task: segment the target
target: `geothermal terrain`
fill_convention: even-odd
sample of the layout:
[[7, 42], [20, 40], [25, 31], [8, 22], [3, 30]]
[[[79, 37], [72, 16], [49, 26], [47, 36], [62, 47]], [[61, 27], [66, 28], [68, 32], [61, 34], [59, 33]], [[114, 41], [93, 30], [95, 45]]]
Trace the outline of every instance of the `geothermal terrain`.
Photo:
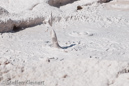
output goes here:
[[[129, 86], [129, 0], [0, 0], [0, 86]], [[58, 41], [60, 48], [54, 47], [52, 42], [53, 37], [52, 34], [53, 29], [55, 31]]]

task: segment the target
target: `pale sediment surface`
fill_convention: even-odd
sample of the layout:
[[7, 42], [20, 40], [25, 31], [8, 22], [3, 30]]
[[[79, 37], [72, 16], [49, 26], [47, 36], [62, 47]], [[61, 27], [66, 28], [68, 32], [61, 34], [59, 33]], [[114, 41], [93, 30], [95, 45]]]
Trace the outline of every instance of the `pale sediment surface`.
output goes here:
[[[1, 85], [0, 86], [4, 86], [3, 82], [5, 81], [12, 82], [18, 80], [19, 82], [28, 80], [33, 81], [43, 81], [44, 86], [129, 86], [129, 37], [129, 16], [126, 14], [129, 14], [128, 9], [128, 0], [113, 0], [107, 3], [97, 3], [99, 0], [83, 0], [77, 1], [77, 0], [70, 2], [67, 0], [59, 6], [57, 2], [53, 4], [51, 0], [51, 3], [46, 0], [34, 0], [33, 2], [30, 0], [26, 1], [26, 3], [21, 0], [16, 0], [16, 5], [10, 0], [1, 0], [0, 7], [0, 32], [12, 31], [8, 33], [0, 33], [0, 81]], [[52, 47], [50, 32], [52, 27], [55, 31], [60, 45], [63, 49], [57, 49]], [[49, 26], [50, 16], [51, 11], [53, 15], [53, 26], [51, 27]], [[31, 84], [25, 84], [20, 86], [31, 86]], [[77, 10], [77, 6], [81, 6], [82, 9]], [[18, 86], [17, 84], [12, 84], [12, 86]], [[33, 84], [35, 86], [39, 86], [41, 85]], [[62, 0], [56, 0], [60, 2]]]

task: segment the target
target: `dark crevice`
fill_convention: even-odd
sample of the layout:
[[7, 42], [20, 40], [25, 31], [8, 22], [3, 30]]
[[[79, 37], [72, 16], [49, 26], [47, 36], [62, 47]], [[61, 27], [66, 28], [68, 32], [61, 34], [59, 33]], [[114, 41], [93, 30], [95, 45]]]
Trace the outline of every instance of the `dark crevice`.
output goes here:
[[[78, 0], [49, 0], [48, 3], [48, 4], [52, 6], [60, 8], [58, 7], [66, 5], [70, 3], [74, 3], [76, 1], [80, 1]], [[98, 3], [108, 3], [109, 2], [113, 0], [99, 0]]]
[[101, 0], [97, 2], [100, 3], [107, 3], [113, 0]]
[[43, 22], [39, 23], [38, 23], [26, 26], [21, 24], [22, 25], [18, 26], [14, 25], [13, 28], [12, 32], [14, 33], [17, 32], [24, 30], [25, 28], [32, 27], [39, 25], [43, 24], [41, 23]]
[[67, 4], [72, 3], [76, 1], [79, 1], [77, 0], [49, 0], [48, 3], [48, 4], [52, 6], [60, 8], [58, 7], [63, 6]]
[[18, 32], [24, 29], [21, 28], [23, 27], [18, 27], [14, 25], [13, 30], [13, 32]]
[[113, 0], [107, 0], [106, 3], [110, 2], [111, 1]]

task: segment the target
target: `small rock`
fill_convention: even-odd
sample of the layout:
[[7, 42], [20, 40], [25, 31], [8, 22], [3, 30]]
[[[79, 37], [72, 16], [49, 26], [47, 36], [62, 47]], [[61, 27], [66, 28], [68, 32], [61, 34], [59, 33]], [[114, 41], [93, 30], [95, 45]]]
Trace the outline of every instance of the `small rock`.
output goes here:
[[80, 6], [77, 6], [77, 10], [79, 10], [84, 9]]
[[66, 74], [62, 77], [65, 78], [69, 76]]

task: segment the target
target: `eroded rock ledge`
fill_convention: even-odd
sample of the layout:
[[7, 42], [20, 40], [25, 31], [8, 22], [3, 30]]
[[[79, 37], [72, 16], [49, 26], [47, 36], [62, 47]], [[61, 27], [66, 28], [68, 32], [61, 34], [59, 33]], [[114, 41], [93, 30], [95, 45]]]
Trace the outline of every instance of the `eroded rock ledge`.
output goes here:
[[[50, 14], [54, 9], [54, 12], [57, 16], [59, 13], [59, 15], [63, 13], [57, 8], [53, 7], [54, 6], [62, 6], [58, 4], [60, 4], [61, 1], [62, 3], [62, 5], [71, 3], [72, 2], [79, 1], [77, 0], [55, 0], [57, 1], [53, 0], [55, 1], [51, 0], [48, 0], [48, 2], [36, 4], [36, 6], [34, 5], [32, 10], [26, 10], [23, 12], [15, 14], [14, 12], [14, 14], [10, 13], [5, 9], [1, 7], [0, 8], [0, 33], [6, 32], [10, 32], [11, 31], [15, 28], [24, 28], [37, 25], [39, 24], [43, 24], [42, 23], [49, 15], [47, 14]], [[95, 0], [95, 2], [98, 1], [102, 2], [106, 2], [110, 0]], [[59, 18], [57, 19], [60, 19], [60, 16], [58, 16]], [[67, 19], [66, 17], [65, 19]]]

